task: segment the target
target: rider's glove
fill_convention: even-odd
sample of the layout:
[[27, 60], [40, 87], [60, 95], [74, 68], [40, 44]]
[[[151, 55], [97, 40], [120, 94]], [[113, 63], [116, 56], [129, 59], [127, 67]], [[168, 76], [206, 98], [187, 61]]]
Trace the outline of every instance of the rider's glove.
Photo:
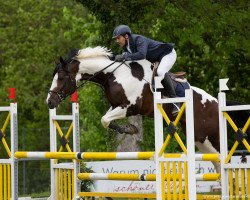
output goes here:
[[115, 61], [118, 62], [122, 62], [124, 59], [123, 55], [116, 55], [115, 57]]

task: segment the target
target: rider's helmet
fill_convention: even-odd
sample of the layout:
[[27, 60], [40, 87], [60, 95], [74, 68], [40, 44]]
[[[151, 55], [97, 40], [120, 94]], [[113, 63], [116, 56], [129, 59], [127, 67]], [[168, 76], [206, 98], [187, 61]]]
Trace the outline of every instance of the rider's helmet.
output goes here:
[[116, 27], [113, 32], [113, 37], [111, 38], [116, 38], [117, 36], [124, 35], [126, 34], [131, 35], [131, 33], [132, 33], [130, 28], [128, 27], [130, 26], [124, 25], [120, 25]]

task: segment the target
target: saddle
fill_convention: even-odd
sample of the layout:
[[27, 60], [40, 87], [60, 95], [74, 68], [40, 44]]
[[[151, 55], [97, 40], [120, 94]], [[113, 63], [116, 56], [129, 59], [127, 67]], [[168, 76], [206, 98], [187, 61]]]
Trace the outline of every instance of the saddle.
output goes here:
[[[185, 77], [186, 76], [186, 72], [181, 71], [173, 73], [169, 72], [168, 73], [171, 78], [176, 94], [179, 97], [184, 97], [185, 95], [185, 89], [189, 89], [190, 87], [190, 85]], [[157, 70], [159, 63], [155, 63], [155, 64], [151, 66], [153, 71], [151, 83], [152, 87], [152, 91], [155, 91], [155, 86], [154, 77], [157, 76]], [[164, 89], [160, 89], [159, 91], [161, 91], [164, 96], [165, 92]]]
[[181, 72], [169, 73], [169, 74], [172, 80], [178, 82], [187, 82], [187, 79], [185, 78], [186, 72], [185, 72], [179, 71]]

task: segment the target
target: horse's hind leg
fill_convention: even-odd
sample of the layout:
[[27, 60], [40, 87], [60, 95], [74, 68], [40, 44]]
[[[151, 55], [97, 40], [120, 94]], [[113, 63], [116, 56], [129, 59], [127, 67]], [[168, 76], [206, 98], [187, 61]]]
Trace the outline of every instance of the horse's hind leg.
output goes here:
[[[195, 142], [196, 145], [201, 153], [215, 153], [219, 154], [219, 153], [212, 145], [210, 141], [206, 138], [206, 139], [203, 143], [199, 142]], [[215, 168], [217, 173], [220, 173], [221, 171], [220, 167], [220, 163], [218, 162], [212, 161], [213, 164]]]
[[138, 132], [137, 128], [135, 126], [131, 124], [123, 125], [119, 125], [111, 121], [119, 119], [121, 119], [126, 117], [127, 110], [126, 108], [118, 107], [114, 108], [116, 109], [112, 109], [112, 107], [111, 107], [106, 114], [102, 117], [101, 122], [104, 128], [110, 128], [120, 133], [124, 133], [133, 134]]

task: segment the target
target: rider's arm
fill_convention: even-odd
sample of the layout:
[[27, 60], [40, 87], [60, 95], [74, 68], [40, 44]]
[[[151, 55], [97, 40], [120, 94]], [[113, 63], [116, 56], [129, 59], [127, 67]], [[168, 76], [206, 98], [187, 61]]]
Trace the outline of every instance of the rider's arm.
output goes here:
[[148, 46], [148, 41], [143, 38], [139, 37], [135, 42], [136, 48], [137, 48], [137, 52], [133, 53], [125, 52], [123, 55], [124, 59], [127, 60], [139, 60], [146, 59], [146, 57]]

